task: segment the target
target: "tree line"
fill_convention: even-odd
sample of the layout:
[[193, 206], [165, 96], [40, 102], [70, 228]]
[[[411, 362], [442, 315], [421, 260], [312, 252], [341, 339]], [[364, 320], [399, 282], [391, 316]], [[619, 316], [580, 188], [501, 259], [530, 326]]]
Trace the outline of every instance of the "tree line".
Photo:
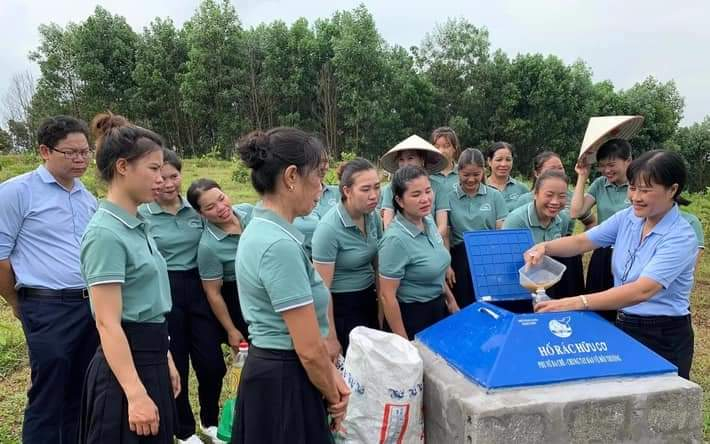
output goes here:
[[679, 128], [685, 103], [674, 84], [649, 77], [626, 90], [617, 90], [610, 81], [593, 82], [591, 68], [581, 60], [568, 65], [555, 55], [521, 54], [513, 57], [492, 48], [487, 30], [461, 18], [449, 19], [424, 35], [420, 45], [408, 49], [385, 42], [365, 5], [310, 22], [302, 17], [289, 25], [279, 20], [245, 29], [229, 0], [203, 0], [188, 21], [178, 28], [169, 18], [157, 18], [138, 33], [124, 19], [98, 5], [91, 16], [79, 23], [40, 25], [40, 44], [28, 57], [41, 68], [38, 80], [23, 72], [15, 76], [4, 100], [6, 130], [0, 131], [0, 148], [32, 149], [36, 124], [45, 116], [63, 113], [89, 120], [95, 114], [108, 108], [162, 134], [171, 146], [188, 156], [216, 153], [229, 157], [239, 136], [253, 129], [285, 125], [320, 133], [335, 159], [346, 151], [373, 159], [413, 132], [426, 137], [433, 128], [445, 125], [455, 128], [464, 146], [484, 148], [497, 139], [511, 142], [515, 147], [517, 173], [527, 174], [534, 154], [545, 149], [557, 150], [570, 165], [576, 157], [589, 116], [636, 113], [645, 116], [645, 125], [633, 144], [637, 152], [662, 146], [682, 151], [693, 171], [692, 191], [708, 187], [707, 158], [710, 147], [710, 117], [688, 128]]

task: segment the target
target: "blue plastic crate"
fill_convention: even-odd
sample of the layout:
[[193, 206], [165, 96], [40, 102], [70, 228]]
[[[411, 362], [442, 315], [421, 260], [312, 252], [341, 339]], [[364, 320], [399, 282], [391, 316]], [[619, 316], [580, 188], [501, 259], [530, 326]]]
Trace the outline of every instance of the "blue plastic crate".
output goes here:
[[533, 245], [532, 233], [527, 229], [506, 230], [485, 230], [465, 232], [463, 236], [472, 280], [477, 300], [489, 302], [532, 299], [530, 293], [519, 284], [518, 269], [524, 265], [523, 253]]

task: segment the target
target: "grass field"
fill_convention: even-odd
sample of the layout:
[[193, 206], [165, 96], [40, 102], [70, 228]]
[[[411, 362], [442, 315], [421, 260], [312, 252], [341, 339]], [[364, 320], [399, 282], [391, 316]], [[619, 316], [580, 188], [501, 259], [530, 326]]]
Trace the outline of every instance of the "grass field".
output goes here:
[[[4, 303], [0, 303], [0, 443], [19, 443], [19, 438], [25, 400], [25, 391], [29, 382], [29, 372], [26, 351], [21, 326]], [[704, 404], [704, 435], [706, 443], [710, 441], [710, 398], [707, 394], [710, 390], [710, 260], [706, 254], [696, 274], [696, 284], [692, 299], [693, 317], [696, 337], [694, 362], [692, 372], [692, 380], [701, 385], [706, 393]], [[209, 177], [220, 183], [224, 191], [230, 196], [233, 203], [255, 202], [257, 198], [250, 185], [232, 181], [236, 163], [208, 158], [185, 160], [183, 171], [183, 186], [185, 190], [191, 181], [200, 177]], [[38, 158], [26, 156], [0, 156], [0, 182], [34, 168], [39, 162]], [[707, 236], [710, 223], [710, 196], [702, 195], [691, 195], [692, 204], [688, 211], [695, 213], [703, 222]], [[104, 193], [91, 170], [82, 179], [89, 189], [100, 196]], [[196, 406], [195, 381], [191, 385], [191, 398]]]

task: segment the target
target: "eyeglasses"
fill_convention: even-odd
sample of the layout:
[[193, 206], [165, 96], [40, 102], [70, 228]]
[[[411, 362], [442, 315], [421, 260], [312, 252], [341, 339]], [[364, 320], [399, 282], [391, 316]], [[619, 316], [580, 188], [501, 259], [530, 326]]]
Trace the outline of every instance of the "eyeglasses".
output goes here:
[[627, 258], [625, 266], [624, 272], [621, 278], [621, 283], [625, 283], [628, 278], [631, 269], [635, 261], [640, 244], [632, 251], [630, 248], [627, 252]]
[[70, 160], [87, 159], [93, 156], [93, 150], [89, 149], [74, 150], [68, 151], [61, 150], [54, 148], [49, 148], [51, 151], [55, 151], [59, 153], [63, 154], [64, 158]]

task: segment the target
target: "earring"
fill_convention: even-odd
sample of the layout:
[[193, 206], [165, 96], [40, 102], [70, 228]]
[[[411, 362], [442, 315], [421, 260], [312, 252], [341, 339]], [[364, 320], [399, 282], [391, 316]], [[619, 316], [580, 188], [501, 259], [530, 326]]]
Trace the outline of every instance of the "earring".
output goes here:
[[294, 191], [294, 186], [289, 186], [289, 191], [292, 192]]

